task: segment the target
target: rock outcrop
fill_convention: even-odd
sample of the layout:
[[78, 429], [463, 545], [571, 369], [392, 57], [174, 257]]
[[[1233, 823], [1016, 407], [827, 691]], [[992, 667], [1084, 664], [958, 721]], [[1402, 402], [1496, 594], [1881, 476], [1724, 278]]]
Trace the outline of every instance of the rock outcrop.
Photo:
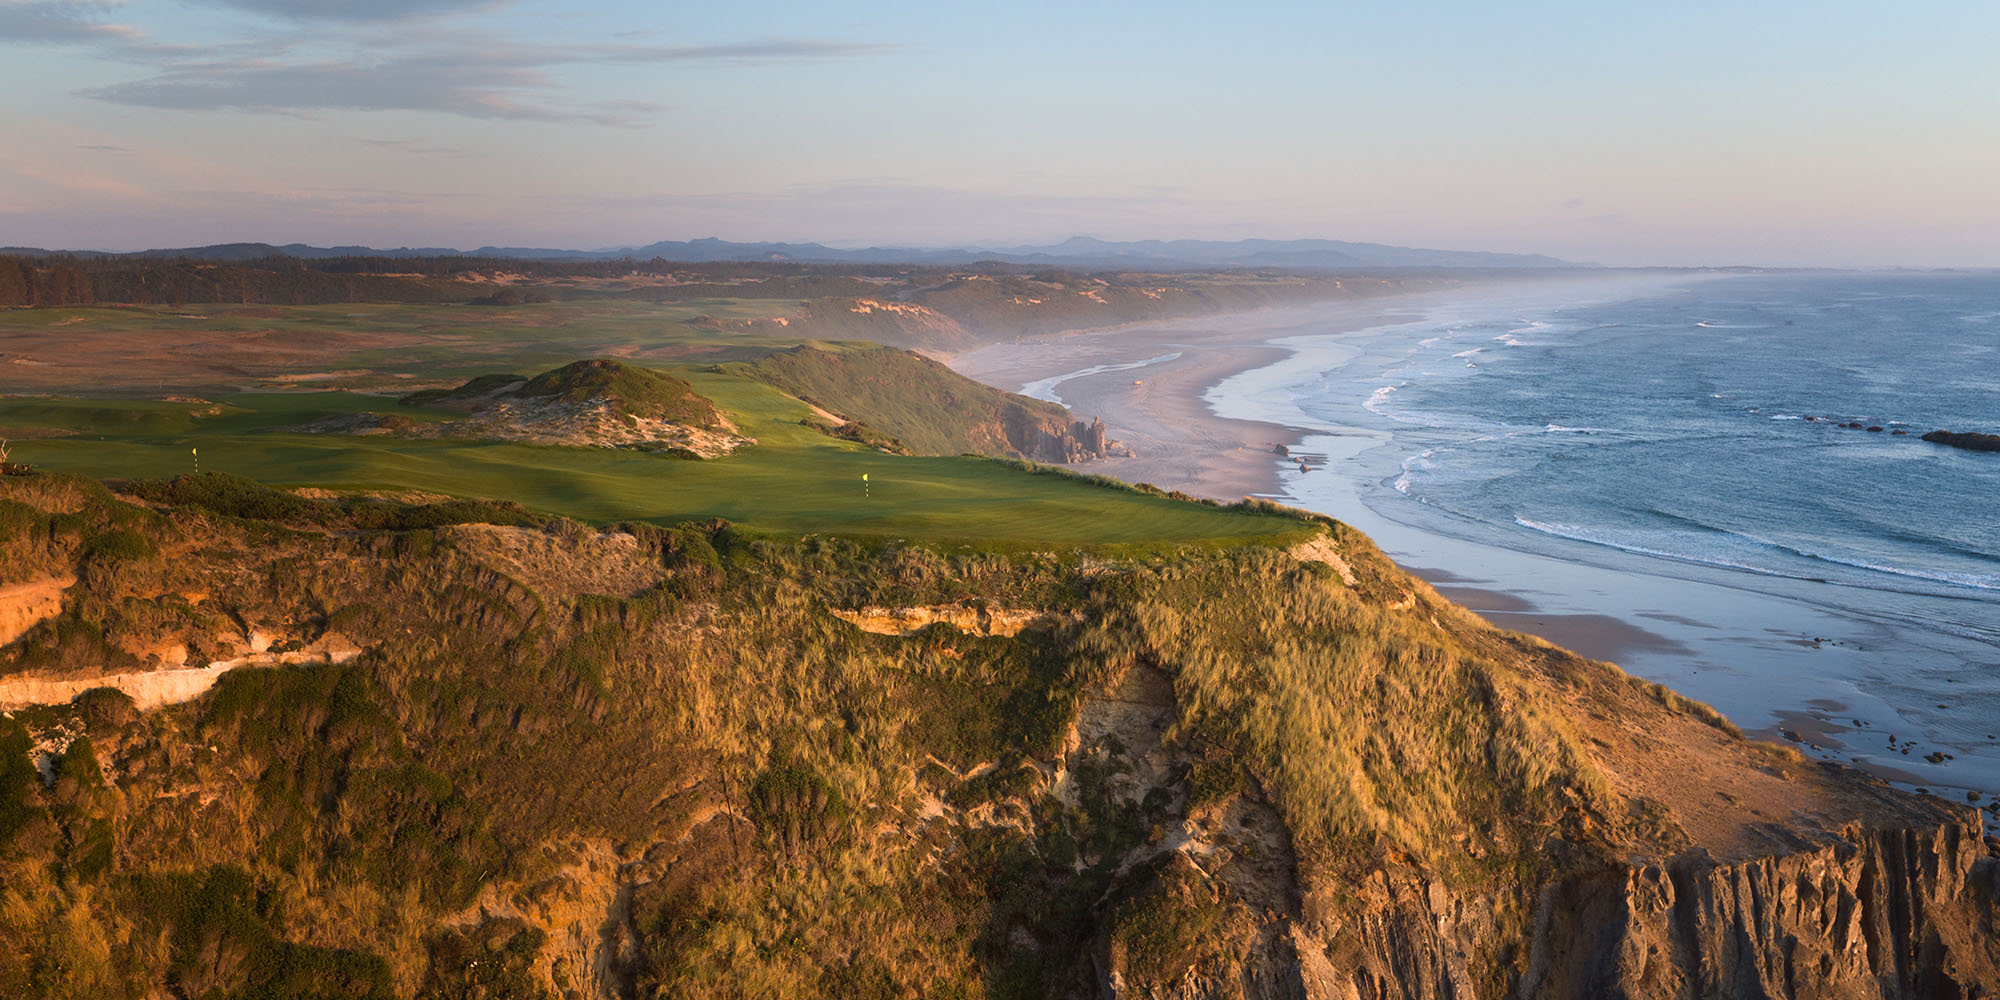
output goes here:
[[[1498, 1000], [1515, 997], [1553, 1000], [1723, 998], [1974, 998], [1995, 996], [2000, 980], [2000, 860], [1982, 839], [1976, 813], [1941, 804], [1911, 810], [1904, 801], [1899, 822], [1859, 819], [1831, 831], [1807, 823], [1769, 832], [1790, 842], [1787, 848], [1722, 861], [1698, 846], [1668, 858], [1633, 858], [1627, 864], [1577, 873], [1538, 887], [1497, 882], [1471, 889], [1442, 877], [1386, 866], [1349, 885], [1306, 887], [1304, 904], [1245, 906], [1241, 888], [1219, 874], [1229, 858], [1257, 856], [1251, 822], [1214, 824], [1206, 843], [1190, 837], [1193, 862], [1177, 875], [1176, 895], [1223, 902], [1238, 918], [1208, 925], [1231, 960], [1182, 972], [1171, 984], [1130, 968], [1113, 940], [1104, 945], [1097, 989], [1106, 997], [1243, 997], [1264, 1000]], [[1297, 886], [1287, 871], [1274, 884]], [[1876, 785], [1885, 805], [1895, 793]]]
[[1923, 435], [1921, 440], [1967, 450], [1990, 452], [2000, 452], [2000, 435], [1966, 432], [1954, 432], [1942, 430], [1936, 430]]
[[1972, 814], [1939, 807], [1934, 824], [1879, 826], [1856, 822], [1836, 831], [1817, 831], [1795, 851], [1723, 862], [1698, 849], [1662, 862], [1646, 862], [1549, 887], [1543, 894], [1521, 997], [1974, 997], [1990, 995], [2000, 981], [2000, 957], [1995, 948], [1995, 898], [2000, 889], [2000, 864], [1985, 847]]
[[1015, 449], [1022, 457], [1035, 461], [1057, 464], [1072, 464], [1104, 458], [1107, 452], [1106, 430], [1100, 418], [1089, 422], [1071, 421], [1066, 426], [1029, 423], [1020, 427], [1010, 426], [1008, 436]]

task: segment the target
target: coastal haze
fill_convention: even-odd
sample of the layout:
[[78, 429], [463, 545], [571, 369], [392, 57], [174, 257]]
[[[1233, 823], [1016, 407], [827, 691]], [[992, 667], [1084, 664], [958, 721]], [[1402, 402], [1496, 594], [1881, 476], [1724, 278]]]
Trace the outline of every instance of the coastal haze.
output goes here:
[[0, 997], [656, 998], [1341, 1000], [2000, 996], [2000, 185], [2000, 6], [1955, 0], [1892, 16], [1866, 4], [1146, 5], [739, 4], [711, 10], [519, 0], [0, 0], [0, 788]]

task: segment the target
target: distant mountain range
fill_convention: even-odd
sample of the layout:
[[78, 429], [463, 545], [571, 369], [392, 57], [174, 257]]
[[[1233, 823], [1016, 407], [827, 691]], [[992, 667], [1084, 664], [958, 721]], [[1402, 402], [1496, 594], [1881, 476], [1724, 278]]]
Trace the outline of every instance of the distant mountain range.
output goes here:
[[[1545, 255], [1407, 248], [1380, 244], [1317, 239], [1212, 241], [1194, 240], [1116, 242], [1078, 236], [1057, 244], [1004, 247], [875, 247], [842, 250], [815, 243], [735, 242], [712, 238], [593, 250], [486, 246], [471, 251], [435, 247], [382, 249], [358, 246], [317, 247], [301, 244], [238, 243], [126, 253], [76, 252], [81, 257], [180, 257], [219, 260], [250, 260], [277, 255], [310, 259], [353, 256], [388, 257], [467, 257], [551, 260], [662, 259], [683, 263], [773, 261], [955, 265], [990, 262], [1082, 268], [1156, 269], [1281, 268], [1306, 270], [1360, 267], [1553, 268], [1579, 266]], [[5, 247], [0, 253], [47, 254], [44, 250]]]

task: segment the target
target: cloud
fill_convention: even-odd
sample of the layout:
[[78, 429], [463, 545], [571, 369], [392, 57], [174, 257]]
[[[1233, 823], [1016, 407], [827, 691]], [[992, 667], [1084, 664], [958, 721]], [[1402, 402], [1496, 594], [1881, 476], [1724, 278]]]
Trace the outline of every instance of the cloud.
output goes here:
[[209, 0], [222, 6], [299, 20], [363, 22], [402, 20], [491, 8], [503, 5], [503, 0]]
[[132, 148], [123, 146], [106, 144], [80, 144], [76, 148], [89, 151], [118, 155], [128, 155], [134, 152]]
[[103, 23], [95, 15], [109, 10], [106, 4], [60, 0], [0, 0], [0, 41], [35, 43], [92, 43], [130, 41], [140, 37], [140, 32], [126, 25]]
[[455, 156], [464, 155], [464, 150], [456, 147], [439, 146], [426, 144], [414, 139], [361, 138], [358, 141], [366, 145], [397, 150], [413, 154]]
[[896, 46], [885, 44], [803, 40], [775, 40], [759, 42], [705, 46], [653, 46], [607, 45], [576, 49], [580, 61], [675, 62], [704, 61], [721, 61], [737, 63], [756, 63], [778, 61], [795, 61], [868, 55], [892, 51]]
[[541, 121], [581, 120], [624, 125], [630, 117], [622, 113], [586, 108], [567, 110], [523, 99], [523, 93], [545, 91], [550, 83], [535, 67], [417, 56], [372, 63], [341, 61], [289, 64], [264, 62], [214, 63], [171, 68], [155, 77], [84, 90], [84, 96], [119, 104], [178, 110], [221, 110], [308, 115], [314, 112], [342, 110], [402, 110], [440, 112], [485, 119]]
[[458, 46], [384, 57], [289, 62], [281, 48], [256, 57], [170, 63], [152, 77], [80, 90], [82, 96], [124, 105], [192, 111], [227, 110], [309, 116], [322, 111], [423, 111], [499, 120], [589, 123], [630, 127], [665, 109], [663, 104], [627, 99], [575, 103], [561, 97], [544, 69], [553, 66], [586, 63], [652, 64], [702, 62], [739, 63], [839, 57], [884, 50], [873, 44], [812, 41], [767, 41], [719, 46], [552, 46], [494, 42], [473, 47]]
[[593, 123], [608, 126], [637, 126], [666, 109], [665, 105], [641, 99], [587, 96], [558, 83], [553, 67], [591, 64], [633, 66], [696, 65], [741, 66], [847, 58], [888, 51], [887, 45], [815, 39], [764, 39], [717, 45], [668, 45], [634, 42], [634, 36], [608, 36], [600, 43], [555, 44], [495, 36], [438, 18], [411, 23], [417, 18], [501, 7], [511, 0], [191, 0], [319, 23], [311, 27], [189, 42], [157, 39], [137, 28], [105, 21], [121, 0], [0, 0], [0, 43], [87, 46], [102, 55], [141, 66], [146, 75], [79, 89], [80, 96], [127, 106], [192, 111], [228, 111], [310, 116], [332, 111], [420, 111], [491, 120]]

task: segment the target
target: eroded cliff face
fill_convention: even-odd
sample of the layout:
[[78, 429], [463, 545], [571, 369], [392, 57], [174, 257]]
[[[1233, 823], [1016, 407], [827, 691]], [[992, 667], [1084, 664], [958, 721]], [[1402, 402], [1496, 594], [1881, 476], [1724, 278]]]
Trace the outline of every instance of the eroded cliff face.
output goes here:
[[[1995, 895], [2000, 889], [2000, 866], [1978, 835], [1976, 819], [1939, 812], [1890, 829], [1854, 824], [1801, 851], [1723, 863], [1700, 851], [1567, 877], [1539, 888], [1532, 931], [1519, 950], [1508, 946], [1509, 930], [1494, 925], [1492, 896], [1451, 891], [1436, 881], [1383, 879], [1366, 888], [1375, 903], [1357, 927], [1298, 929], [1295, 947], [1303, 956], [1296, 988], [1261, 995], [1342, 998], [1786, 998], [1973, 998], [1995, 995]], [[1217, 982], [1202, 996], [1233, 996], [1233, 984]], [[1498, 958], [1498, 975], [1479, 974]]]
[[1722, 863], [1701, 850], [1551, 887], [1543, 894], [1529, 965], [1519, 991], [1526, 997], [1974, 997], [1991, 994], [1996, 982], [1994, 903], [2000, 866], [1981, 840], [1977, 820], [1956, 810], [1912, 808], [1907, 825], [1848, 824], [1835, 831], [1803, 830], [1812, 842], [1795, 851]]
[[[1859, 773], [1838, 775], [1870, 814], [1829, 829], [1808, 818], [1764, 831], [1783, 843], [1732, 860], [1719, 860], [1704, 848], [1571, 873], [1541, 885], [1495, 881], [1471, 886], [1391, 862], [1354, 880], [1322, 879], [1302, 892], [1293, 854], [1269, 848], [1284, 829], [1254, 795], [1191, 821], [1172, 893], [1237, 910], [1235, 919], [1205, 924], [1229, 960], [1136, 969], [1131, 949], [1118, 947], [1115, 928], [1100, 945], [1099, 990], [1104, 997], [1353, 1000], [1685, 998], [1973, 998], [1993, 996], [2000, 981], [2000, 864], [1973, 811], [1934, 801], [1914, 801]], [[1262, 856], [1265, 864], [1246, 871], [1238, 859]], [[1206, 870], [1198, 859], [1224, 861]]]

